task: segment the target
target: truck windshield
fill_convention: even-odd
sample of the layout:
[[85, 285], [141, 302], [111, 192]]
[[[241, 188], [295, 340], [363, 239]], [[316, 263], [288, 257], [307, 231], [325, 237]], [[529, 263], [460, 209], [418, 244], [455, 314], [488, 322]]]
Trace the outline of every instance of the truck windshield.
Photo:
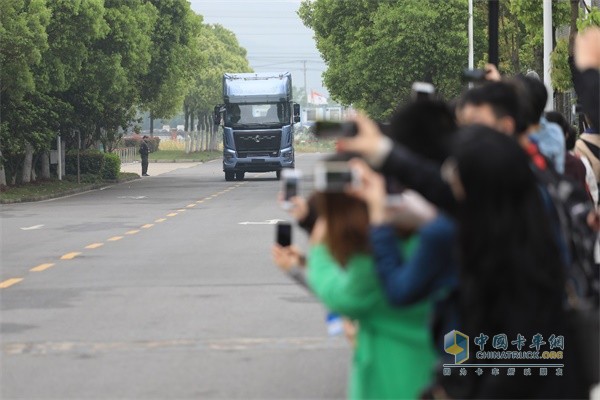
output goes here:
[[279, 102], [281, 103], [240, 104], [232, 103], [226, 104], [226, 118], [225, 122], [227, 126], [254, 125], [276, 125], [289, 124], [290, 118], [290, 107], [289, 103]]

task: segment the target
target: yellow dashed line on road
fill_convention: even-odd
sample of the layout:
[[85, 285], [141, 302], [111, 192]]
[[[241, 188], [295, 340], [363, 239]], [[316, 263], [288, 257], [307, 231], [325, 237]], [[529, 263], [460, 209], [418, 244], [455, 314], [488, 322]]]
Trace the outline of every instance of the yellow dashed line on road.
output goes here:
[[204, 202], [204, 200], [200, 200], [195, 202], [198, 204], [200, 204]]
[[125, 233], [128, 235], [131, 235], [136, 234], [140, 232], [140, 230], [131, 230]]
[[187, 210], [183, 209], [179, 209], [176, 211], [180, 212], [184, 212]]
[[9, 279], [2, 282], [0, 282], [0, 288], [2, 289], [7, 288], [13, 285], [22, 281], [24, 279], [22, 278], [11, 278], [13, 279]]
[[196, 204], [190, 204], [185, 207], [187, 208], [192, 208], [196, 206]]
[[141, 227], [141, 228], [146, 229], [150, 228], [154, 226], [154, 224], [146, 224], [142, 226]]
[[160, 218], [156, 220], [153, 222], [160, 223], [166, 221], [166, 218]]
[[43, 263], [45, 264], [41, 264], [31, 269], [30, 271], [35, 272], [40, 272], [52, 267], [52, 266], [56, 265], [53, 263]]
[[169, 217], [173, 217], [179, 214], [177, 213], [171, 213], [166, 215]]
[[70, 260], [76, 257], [82, 253], [80, 252], [72, 252], [65, 254], [59, 259], [64, 260]]
[[104, 245], [104, 243], [94, 243], [92, 244], [91, 244], [87, 246], [84, 247], [87, 249], [95, 249], [100, 247]]
[[123, 239], [123, 236], [115, 236], [110, 238], [107, 240], [113, 242], [116, 241]]

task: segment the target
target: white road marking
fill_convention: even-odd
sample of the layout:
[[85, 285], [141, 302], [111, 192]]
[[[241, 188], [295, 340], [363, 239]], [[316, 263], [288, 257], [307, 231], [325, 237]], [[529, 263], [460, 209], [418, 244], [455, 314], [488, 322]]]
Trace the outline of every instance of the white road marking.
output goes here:
[[40, 229], [44, 226], [42, 223], [41, 225], [37, 225], [29, 227], [23, 227], [19, 229], [26, 231], [29, 230], [35, 230]]

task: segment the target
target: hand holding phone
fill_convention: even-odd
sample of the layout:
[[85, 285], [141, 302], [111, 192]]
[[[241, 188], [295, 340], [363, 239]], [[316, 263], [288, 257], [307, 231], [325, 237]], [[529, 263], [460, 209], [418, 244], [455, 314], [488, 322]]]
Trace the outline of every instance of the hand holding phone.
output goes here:
[[284, 169], [281, 174], [282, 180], [282, 186], [283, 198], [282, 207], [286, 210], [291, 209], [293, 205], [290, 200], [294, 197], [299, 195], [299, 184], [301, 177], [301, 172], [297, 170], [293, 169]]
[[316, 165], [315, 170], [315, 190], [323, 192], [332, 192], [334, 193], [343, 192], [350, 187], [355, 189], [360, 187], [360, 181], [358, 171], [350, 166], [347, 162], [329, 161], [331, 162], [321, 162]]

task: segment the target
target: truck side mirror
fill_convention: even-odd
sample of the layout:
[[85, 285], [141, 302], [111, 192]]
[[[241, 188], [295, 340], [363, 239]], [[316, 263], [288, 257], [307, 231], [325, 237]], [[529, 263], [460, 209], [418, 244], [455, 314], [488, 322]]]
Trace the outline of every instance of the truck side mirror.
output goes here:
[[294, 103], [293, 106], [293, 119], [294, 123], [296, 123], [300, 122], [300, 104]]
[[216, 125], [220, 125], [221, 123], [221, 115], [222, 105], [218, 105], [214, 107], [214, 124]]

